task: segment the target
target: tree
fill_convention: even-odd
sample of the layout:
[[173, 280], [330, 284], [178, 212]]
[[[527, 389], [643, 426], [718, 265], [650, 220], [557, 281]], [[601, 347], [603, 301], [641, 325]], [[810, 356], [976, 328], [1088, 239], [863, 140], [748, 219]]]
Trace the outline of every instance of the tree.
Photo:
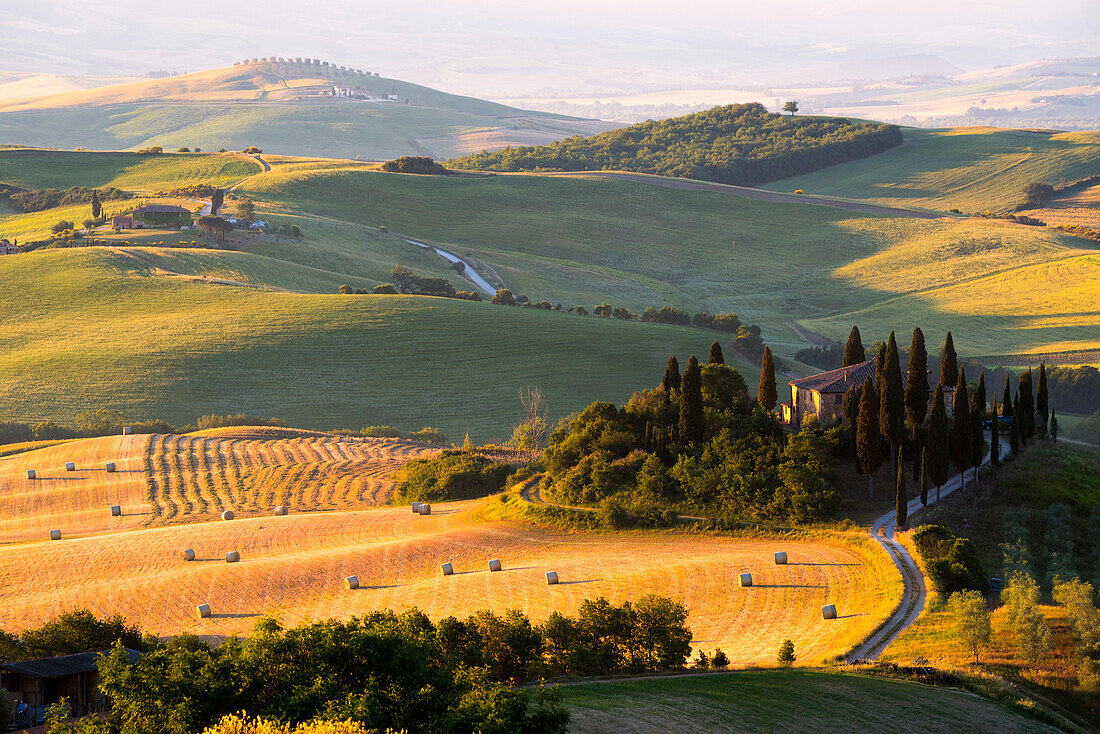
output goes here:
[[957, 355], [954, 347], [952, 333], [948, 331], [941, 353], [941, 367], [940, 384], [949, 387], [955, 387], [957, 374], [959, 369], [957, 361]]
[[887, 439], [894, 448], [892, 454], [896, 459], [896, 447], [901, 443], [904, 411], [904, 395], [898, 350], [895, 336], [892, 331], [887, 344], [886, 361], [879, 385], [880, 427], [883, 437]]
[[874, 474], [882, 464], [882, 439], [879, 427], [879, 410], [877, 394], [870, 376], [867, 376], [861, 391], [860, 407], [857, 418], [856, 441], [856, 452], [861, 470], [869, 477], [869, 495], [874, 498]]
[[922, 506], [926, 507], [928, 503], [928, 498], [927, 494], [928, 486], [927, 447], [923, 447], [921, 450], [919, 483], [920, 489], [920, 495]]
[[1023, 193], [1025, 200], [1025, 204], [1032, 207], [1040, 207], [1055, 196], [1054, 187], [1049, 184], [1038, 182], [1032, 182], [1025, 186]]
[[724, 355], [720, 344], [718, 340], [714, 340], [711, 344], [708, 357], [708, 364], [724, 364]]
[[971, 465], [974, 469], [974, 482], [978, 483], [978, 471], [982, 463], [985, 448], [983, 430], [984, 413], [981, 399], [977, 390], [971, 395], [970, 416], [971, 442]]
[[[1020, 435], [1019, 422], [1014, 414], [1012, 417], [1009, 430], [1010, 451], [1012, 456], [1018, 455], [1020, 448]], [[1019, 395], [1017, 392], [1016, 401], [1016, 409], [1018, 412], [1019, 402]]]
[[233, 226], [227, 221], [219, 217], [204, 215], [197, 220], [196, 225], [200, 231], [204, 232], [208, 236], [214, 236], [216, 241], [220, 243], [225, 241], [226, 236], [233, 230]]
[[866, 355], [859, 330], [857, 326], [853, 326], [845, 346], [842, 366], [846, 367], [855, 365], [866, 361]]
[[697, 358], [693, 354], [682, 377], [681, 388], [679, 425], [680, 439], [683, 444], [699, 443], [703, 440], [705, 433], [705, 423], [701, 387], [701, 371]]
[[1059, 432], [1059, 428], [1057, 420], [1055, 415], [1055, 411], [1052, 410], [1050, 420], [1050, 434], [1053, 439], [1056, 443]]
[[908, 501], [905, 480], [904, 462], [902, 448], [900, 445], [897, 452], [896, 465], [896, 524], [904, 531], [907, 527], [907, 505]]
[[511, 306], [515, 306], [516, 304], [515, 298], [512, 292], [506, 288], [497, 289], [491, 300], [492, 304]]
[[664, 375], [662, 379], [661, 386], [666, 395], [670, 395], [674, 390], [679, 391], [681, 384], [681, 375], [677, 359], [674, 355], [669, 358], [667, 363]]
[[797, 659], [793, 642], [788, 638], [779, 646], [777, 657], [777, 661], [781, 667], [791, 667]]
[[217, 187], [211, 197], [211, 215], [217, 215], [218, 211], [224, 203], [225, 190]]
[[923, 424], [928, 412], [929, 392], [927, 373], [927, 353], [924, 336], [922, 331], [919, 327], [914, 329], [908, 360], [907, 375], [907, 383], [905, 388], [904, 399], [907, 416], [913, 425], [913, 436], [916, 440], [918, 426]]
[[785, 103], [783, 107], [783, 111], [790, 113], [792, 117], [799, 109], [797, 101], [793, 100], [790, 100]]
[[885, 367], [887, 359], [887, 344], [879, 341], [875, 361], [876, 378], [875, 379], [876, 385], [880, 383]]
[[990, 450], [990, 463], [994, 466], [1000, 466], [1000, 418], [998, 414], [998, 405], [995, 397], [992, 412]]
[[254, 221], [255, 215], [255, 203], [250, 199], [245, 198], [240, 200], [237, 205], [238, 218], [248, 223]]
[[1046, 377], [1045, 362], [1040, 364], [1036, 397], [1036, 412], [1039, 418], [1037, 428], [1037, 434], [1041, 437], [1046, 435], [1048, 428], [1049, 396]]
[[[960, 368], [954, 393], [952, 410], [953, 420], [951, 438], [951, 454], [952, 460], [958, 472], [963, 475], [966, 469], [971, 466], [972, 436], [969, 395], [966, 384], [964, 370]], [[960, 476], [960, 487], [966, 483], [964, 477]]]
[[[848, 427], [848, 433], [849, 441], [854, 450], [855, 445], [856, 429], [858, 417], [860, 400], [862, 392], [862, 386], [858, 384], [853, 383], [845, 393], [843, 398], [842, 405], [843, 414]], [[856, 464], [858, 471], [859, 465], [857, 459]]]
[[545, 447], [546, 440], [550, 432], [547, 416], [547, 407], [540, 388], [536, 387], [527, 388], [521, 387], [519, 393], [519, 397], [523, 413], [522, 421], [513, 429], [512, 444], [517, 448], [524, 451], [533, 452]]
[[711, 667], [714, 669], [724, 669], [729, 666], [730, 662], [728, 657], [721, 648], [716, 648], [710, 661]]
[[979, 662], [979, 652], [989, 644], [992, 634], [991, 616], [983, 595], [979, 591], [969, 590], [955, 592], [949, 597], [948, 606], [954, 620], [954, 636], [959, 645], [974, 654], [975, 665]]
[[1039, 663], [1050, 648], [1050, 632], [1039, 609], [1040, 591], [1038, 584], [1031, 576], [1019, 572], [1014, 574], [1001, 593], [1001, 598], [1006, 607], [1005, 622], [1006, 628], [1011, 634], [1022, 659], [1032, 665]]
[[769, 411], [774, 411], [778, 397], [775, 374], [775, 367], [770, 348], [765, 345], [761, 366], [761, 372], [758, 390], [758, 402]]
[[1019, 391], [1020, 403], [1016, 413], [1020, 423], [1020, 435], [1022, 445], [1026, 445], [1028, 439], [1032, 438], [1036, 433], [1035, 418], [1035, 406], [1034, 391], [1031, 368], [1025, 373], [1021, 374], [1019, 384]]
[[102, 205], [96, 190], [93, 190], [91, 200], [91, 214], [94, 219], [98, 219], [102, 213]]

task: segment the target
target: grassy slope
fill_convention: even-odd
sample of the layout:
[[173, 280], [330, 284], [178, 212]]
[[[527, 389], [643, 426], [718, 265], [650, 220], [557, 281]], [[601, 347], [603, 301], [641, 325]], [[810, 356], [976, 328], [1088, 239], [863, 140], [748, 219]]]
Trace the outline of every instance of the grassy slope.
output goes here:
[[[277, 415], [300, 426], [325, 428], [390, 423], [406, 430], [434, 424], [458, 440], [467, 429], [475, 440], [506, 435], [519, 413], [517, 393], [522, 385], [540, 385], [555, 419], [596, 399], [622, 401], [635, 389], [657, 383], [669, 353], [704, 355], [714, 333], [701, 330], [621, 322], [443, 299], [389, 296], [290, 295], [152, 276], [149, 265], [125, 254], [99, 248], [31, 253], [0, 260], [0, 301], [6, 313], [18, 313], [0, 340], [0, 365], [10, 377], [0, 390], [7, 418], [67, 420], [84, 409], [110, 405], [134, 417], [157, 416], [182, 423], [208, 412]], [[241, 269], [246, 259], [236, 254], [233, 267]]]
[[905, 144], [884, 153], [764, 186], [775, 191], [803, 190], [811, 194], [822, 194], [869, 200], [884, 204], [913, 206], [939, 210], [957, 208], [969, 214], [985, 210], [1004, 211], [1021, 202], [1023, 188], [1034, 180], [1054, 184], [1064, 175], [1069, 182], [1096, 173], [1100, 168], [1100, 132], [1051, 133], [987, 128], [960, 128], [933, 130], [905, 128]]
[[828, 672], [757, 670], [734, 674], [568, 686], [561, 688], [565, 704], [572, 713], [572, 732], [628, 734], [657, 731], [792, 732], [859, 731], [925, 732], [930, 731], [979, 732], [1035, 732], [1056, 730], [972, 694], [909, 683]]
[[122, 152], [93, 152], [51, 151], [32, 149], [0, 150], [0, 181], [25, 188], [68, 188], [73, 186], [100, 187], [109, 186], [129, 191], [153, 192], [201, 183], [206, 183], [224, 186], [260, 172], [260, 165], [249, 157], [232, 154], [184, 154], [170, 153], [154, 156], [143, 156]]
[[[753, 201], [716, 193], [677, 191], [620, 181], [511, 176], [449, 178], [400, 176], [353, 169], [312, 171], [299, 169], [252, 178], [245, 187], [249, 194], [284, 205], [366, 224], [386, 223], [392, 230], [439, 242], [489, 263], [515, 291], [552, 302], [594, 304], [603, 300], [637, 309], [669, 303], [686, 309], [734, 310], [747, 322], [762, 324], [766, 340], [788, 353], [806, 344], [790, 325], [800, 318], [829, 337], [844, 338], [858, 309], [860, 325], [866, 333], [881, 334], [919, 324], [937, 338], [950, 327], [969, 353], [1041, 352], [1049, 341], [1059, 348], [1097, 346], [1091, 308], [1081, 309], [1079, 299], [1093, 287], [1098, 271], [1083, 242], [1051, 231], [998, 221], [880, 218], [823, 207]], [[984, 275], [1015, 283], [1016, 275], [992, 275], [1055, 261], [1052, 286], [1015, 301], [1006, 315], [990, 310], [976, 292]], [[890, 306], [897, 296], [906, 296], [904, 310]], [[1067, 304], [1048, 317], [1052, 302]], [[1003, 328], [1023, 323], [1030, 327], [1019, 331]]]

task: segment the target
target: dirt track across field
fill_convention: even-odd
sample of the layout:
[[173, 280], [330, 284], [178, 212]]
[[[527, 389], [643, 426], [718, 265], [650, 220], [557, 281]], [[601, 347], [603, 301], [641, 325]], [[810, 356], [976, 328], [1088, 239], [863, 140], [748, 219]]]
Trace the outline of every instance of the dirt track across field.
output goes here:
[[672, 189], [716, 192], [751, 199], [771, 202], [805, 204], [830, 207], [883, 216], [898, 216], [914, 218], [935, 219], [942, 215], [930, 212], [851, 201], [828, 199], [796, 194], [787, 194], [754, 188], [691, 180], [667, 178], [651, 175], [601, 171], [558, 173], [544, 175], [593, 178], [608, 178]]

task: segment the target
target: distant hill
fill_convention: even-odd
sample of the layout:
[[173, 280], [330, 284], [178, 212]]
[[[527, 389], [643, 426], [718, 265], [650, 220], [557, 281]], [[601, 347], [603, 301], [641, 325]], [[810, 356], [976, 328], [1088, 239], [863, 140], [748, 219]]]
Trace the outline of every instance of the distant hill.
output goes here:
[[[165, 148], [239, 149], [254, 144], [267, 152], [384, 160], [412, 153], [440, 158], [507, 145], [542, 144], [575, 134], [589, 134], [608, 129], [614, 124], [521, 110], [474, 98], [448, 94], [435, 89], [323, 63], [288, 61], [253, 63], [157, 79], [29, 97], [0, 99], [0, 142], [46, 147], [121, 149], [159, 145]], [[332, 95], [333, 87], [347, 88], [363, 99], [350, 99]]]

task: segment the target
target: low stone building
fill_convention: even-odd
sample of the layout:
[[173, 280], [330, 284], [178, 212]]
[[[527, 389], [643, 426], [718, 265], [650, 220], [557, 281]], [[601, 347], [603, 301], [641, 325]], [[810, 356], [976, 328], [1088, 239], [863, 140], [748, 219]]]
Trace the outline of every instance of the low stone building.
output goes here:
[[[66, 697], [74, 716], [80, 716], [106, 710], [109, 703], [99, 689], [98, 658], [108, 653], [109, 651], [90, 652], [0, 664], [0, 686], [16, 713], [15, 725], [23, 727], [31, 727], [44, 722], [47, 707]], [[126, 649], [131, 662], [136, 662], [143, 653]]]
[[18, 245], [4, 238], [0, 240], [0, 255], [9, 255], [18, 254]]
[[131, 214], [134, 226], [140, 227], [163, 228], [177, 228], [192, 225], [192, 213], [187, 209], [179, 206], [158, 204], [147, 204], [136, 207]]

